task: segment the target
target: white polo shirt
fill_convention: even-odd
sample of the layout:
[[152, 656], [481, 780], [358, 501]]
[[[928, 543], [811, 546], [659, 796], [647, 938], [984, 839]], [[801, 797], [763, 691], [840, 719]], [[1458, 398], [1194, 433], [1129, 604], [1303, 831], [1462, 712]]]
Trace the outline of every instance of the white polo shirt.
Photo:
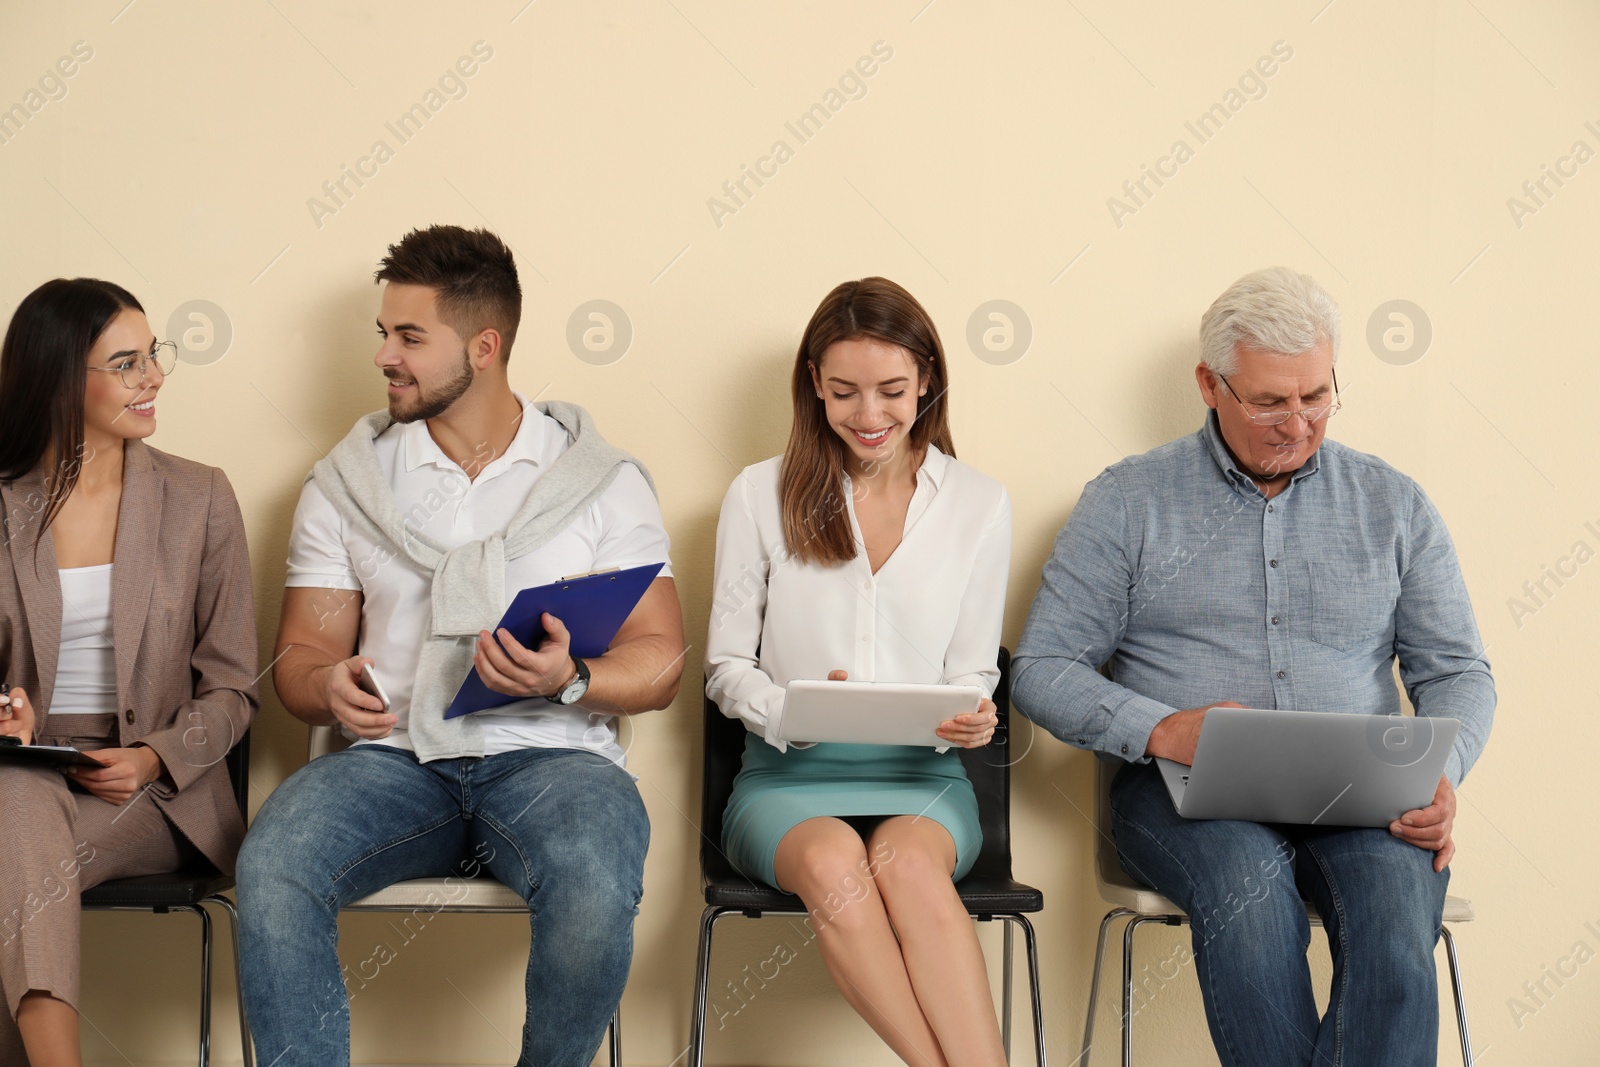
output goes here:
[[[363, 595], [358, 653], [370, 659], [400, 722], [389, 736], [374, 742], [412, 750], [407, 730], [416, 665], [431, 626], [431, 575], [349, 526], [309, 475], [296, 510], [289, 548], [287, 586], [360, 590]], [[506, 452], [487, 463], [474, 481], [437, 446], [423, 421], [392, 425], [373, 441], [377, 457], [406, 523], [449, 549], [504, 531], [538, 480], [571, 443], [565, 428], [517, 395], [525, 414]], [[592, 570], [666, 563], [659, 577], [670, 577], [669, 543], [657, 500], [637, 467], [625, 463], [603, 494], [555, 537], [531, 553], [507, 561], [501, 612], [521, 590]], [[584, 748], [625, 764], [612, 716], [532, 698], [475, 714], [482, 728], [485, 756], [532, 746]]]

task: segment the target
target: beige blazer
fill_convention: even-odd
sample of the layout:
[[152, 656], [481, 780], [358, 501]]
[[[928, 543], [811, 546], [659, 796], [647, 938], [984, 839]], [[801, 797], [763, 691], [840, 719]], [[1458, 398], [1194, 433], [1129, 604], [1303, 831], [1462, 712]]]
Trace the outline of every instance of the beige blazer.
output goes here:
[[[223, 759], [249, 726], [257, 710], [257, 638], [245, 529], [231, 486], [220, 470], [161, 452], [135, 439], [125, 445], [123, 487], [115, 541], [112, 598], [117, 700], [117, 748], [143, 743], [160, 755], [168, 774], [148, 791], [170, 822], [221, 871], [230, 874], [245, 831]], [[52, 535], [40, 535], [46, 503], [44, 471], [37, 470], [0, 487], [0, 677], [27, 691], [39, 720], [38, 733], [46, 733], [56, 675], [63, 606]]]

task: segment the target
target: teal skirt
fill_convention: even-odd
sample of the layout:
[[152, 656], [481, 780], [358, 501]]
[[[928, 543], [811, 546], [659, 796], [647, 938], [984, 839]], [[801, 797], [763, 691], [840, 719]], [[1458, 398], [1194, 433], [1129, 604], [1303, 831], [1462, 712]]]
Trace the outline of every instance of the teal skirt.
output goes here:
[[954, 878], [958, 880], [970, 870], [982, 842], [976, 797], [956, 749], [940, 753], [925, 747], [820, 743], [804, 750], [791, 747], [783, 753], [752, 732], [747, 736], [742, 766], [723, 816], [723, 849], [733, 865], [746, 875], [777, 887], [774, 858], [781, 838], [801, 822], [816, 817], [919, 815], [943, 825], [955, 842], [957, 857]]

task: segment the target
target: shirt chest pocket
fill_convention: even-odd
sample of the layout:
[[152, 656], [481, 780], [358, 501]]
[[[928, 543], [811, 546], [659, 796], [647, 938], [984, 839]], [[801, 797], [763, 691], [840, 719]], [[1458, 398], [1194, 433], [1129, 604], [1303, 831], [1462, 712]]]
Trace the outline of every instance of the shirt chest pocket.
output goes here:
[[1310, 562], [1310, 636], [1315, 642], [1346, 652], [1368, 647], [1392, 645], [1394, 616], [1400, 588], [1398, 576], [1383, 561], [1335, 559]]

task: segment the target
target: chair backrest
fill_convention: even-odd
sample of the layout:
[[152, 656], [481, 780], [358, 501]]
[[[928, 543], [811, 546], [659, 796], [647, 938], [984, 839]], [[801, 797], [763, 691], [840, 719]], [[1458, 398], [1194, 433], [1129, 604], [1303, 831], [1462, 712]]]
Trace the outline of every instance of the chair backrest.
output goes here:
[[1112, 781], [1124, 765], [1122, 760], [1102, 758], [1095, 753], [1095, 814], [1096, 836], [1095, 845], [1096, 877], [1100, 886], [1131, 887], [1142, 887], [1142, 883], [1131, 877], [1122, 866], [1113, 838], [1110, 793]]
[[248, 728], [224, 759], [229, 772], [235, 799], [240, 811], [241, 817], [248, 819], [249, 768], [250, 732]]
[[[1009, 726], [1010, 704], [1010, 653], [1001, 647], [998, 657], [1000, 676], [994, 696], [999, 720], [993, 741], [981, 749], [961, 750], [961, 757], [976, 794], [983, 837], [982, 848], [970, 874], [1009, 880], [1011, 873], [1009, 818], [1011, 748]], [[700, 856], [702, 871], [707, 876], [732, 869], [721, 851], [723, 814], [732, 791], [734, 778], [740, 770], [747, 731], [742, 721], [725, 716], [708, 696], [703, 701], [704, 728]]]
[[350, 742], [338, 731], [331, 726], [311, 726], [308, 731], [307, 755], [308, 761], [347, 747]]
[[724, 811], [731, 796], [733, 782], [741, 767], [747, 729], [742, 721], [725, 716], [707, 695], [703, 700], [703, 759], [700, 857], [703, 876], [713, 879], [727, 876], [733, 870], [721, 847]]
[[970, 872], [972, 876], [1009, 880], [1012, 873], [1010, 837], [1010, 769], [1015, 758], [1010, 729], [1010, 652], [1002, 646], [998, 655], [1000, 676], [994, 695], [998, 718], [994, 737], [988, 745], [975, 749], [962, 749], [960, 754], [978, 802], [982, 841], [980, 853]]

